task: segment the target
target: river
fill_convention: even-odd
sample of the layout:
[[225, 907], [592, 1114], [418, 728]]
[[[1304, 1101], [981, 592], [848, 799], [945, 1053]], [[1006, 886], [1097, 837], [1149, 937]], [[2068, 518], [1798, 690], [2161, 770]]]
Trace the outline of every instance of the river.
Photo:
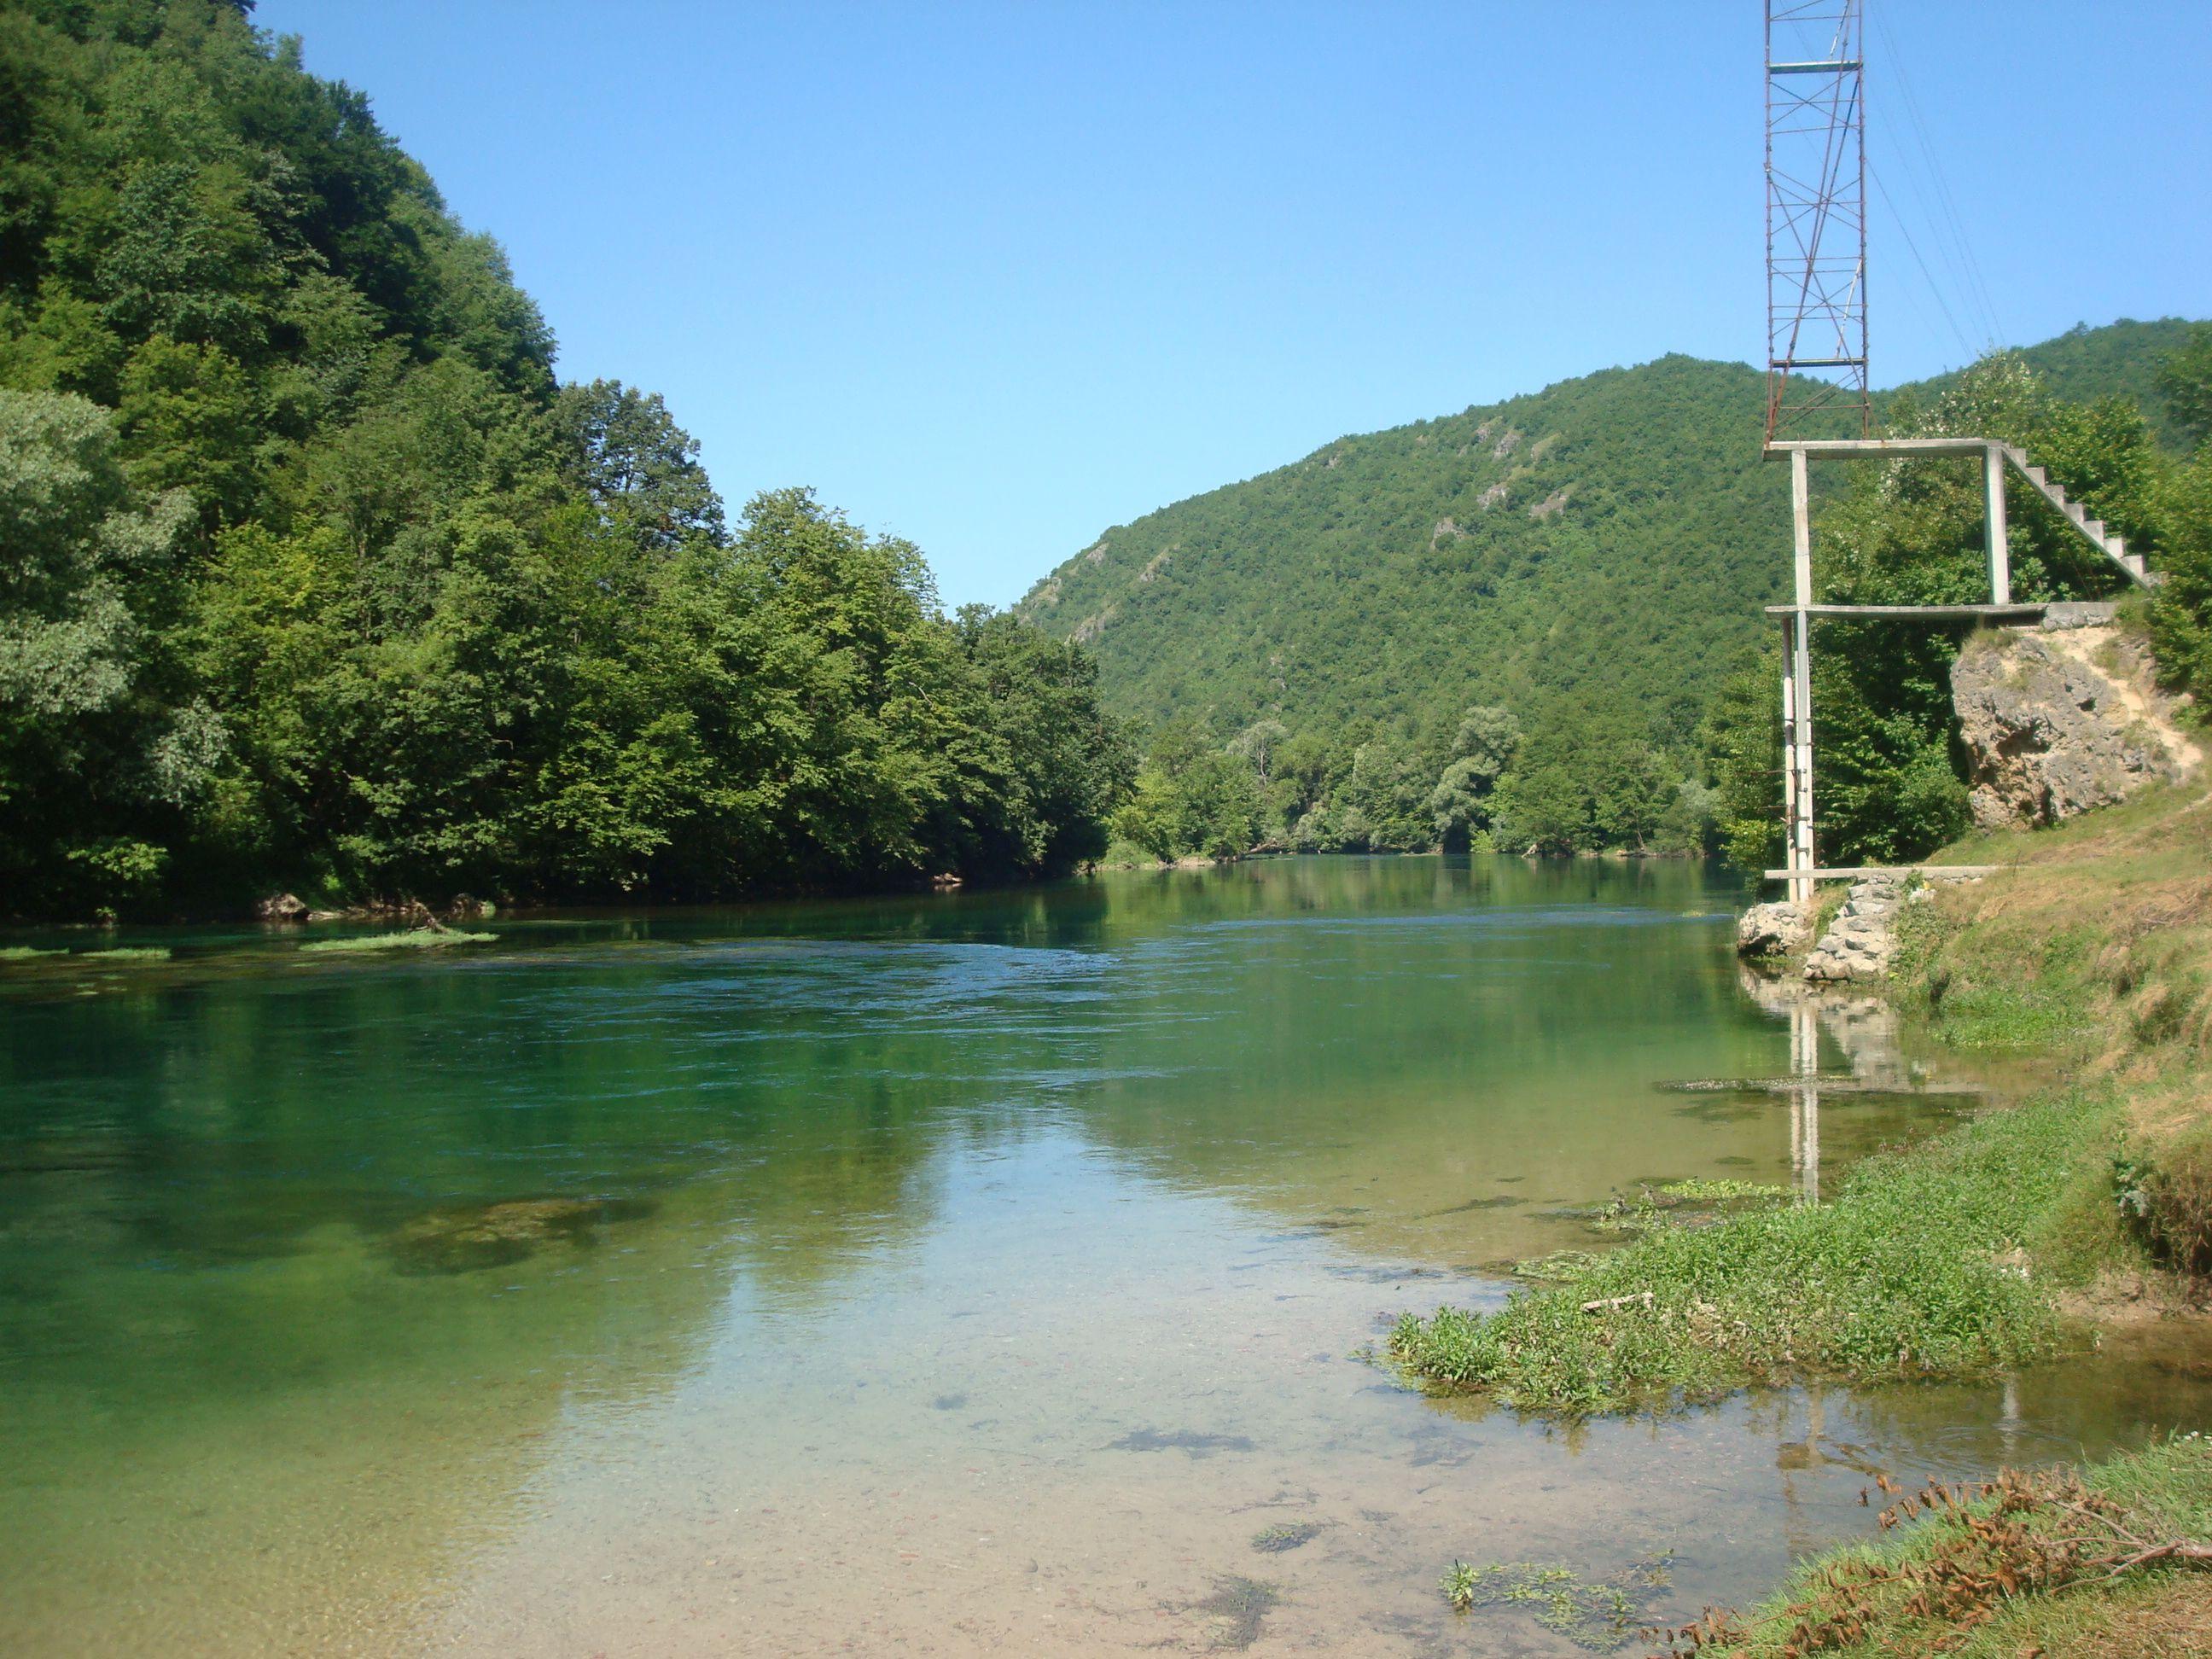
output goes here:
[[[1437, 1584], [1454, 1559], [1559, 1565], [1595, 1581], [1640, 1574], [1637, 1617], [1673, 1620], [1758, 1592], [1801, 1553], [1869, 1526], [1866, 1485], [2105, 1450], [2201, 1421], [2212, 1390], [2154, 1353], [2116, 1354], [1982, 1385], [1764, 1393], [1660, 1418], [1557, 1427], [1407, 1390], [1371, 1354], [1396, 1311], [1500, 1300], [1513, 1261], [1603, 1243], [1580, 1211], [1643, 1182], [1719, 1176], [1823, 1191], [1872, 1146], [1934, 1131], [1977, 1097], [2018, 1078], [1930, 1047], [1867, 998], [1802, 1005], [1744, 979], [1729, 949], [1735, 886], [1693, 864], [1332, 858], [1098, 878], [1019, 890], [707, 910], [501, 916], [488, 945], [374, 956], [302, 952], [299, 933], [251, 928], [16, 936], [15, 944], [167, 948], [166, 961], [49, 957], [0, 963], [0, 1645], [11, 1656], [329, 1651], [551, 1655], [1191, 1651], [1547, 1654], [1577, 1650], [1523, 1603], [1453, 1613]], [[1822, 1072], [1861, 1079], [1808, 1121], [1785, 1093], [1661, 1085], [1786, 1074], [1812, 1042]]]

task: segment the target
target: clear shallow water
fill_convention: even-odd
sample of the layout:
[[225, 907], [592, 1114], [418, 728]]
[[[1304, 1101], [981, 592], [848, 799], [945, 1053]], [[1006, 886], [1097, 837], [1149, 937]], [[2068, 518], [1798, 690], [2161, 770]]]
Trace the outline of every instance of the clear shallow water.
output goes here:
[[[1755, 1592], [1800, 1552], [1865, 1526], [1869, 1473], [1969, 1474], [2003, 1460], [2097, 1452], [2206, 1417], [2187, 1355], [2120, 1354], [1988, 1387], [1762, 1395], [1674, 1419], [1557, 1430], [1407, 1393], [1357, 1355], [1399, 1309], [1501, 1297], [1496, 1263], [1597, 1241], [1569, 1210], [1644, 1181], [1704, 1175], [1825, 1184], [1871, 1146], [1936, 1127], [1960, 1098], [1864, 1091], [1826, 1097], [1814, 1171], [1784, 1098], [1661, 1090], [1667, 1079], [1779, 1076], [1792, 1065], [1791, 1006], [1740, 977], [1728, 951], [1730, 890], [1693, 867], [1332, 858], [990, 894], [635, 916], [501, 920], [495, 946], [398, 959], [303, 957], [289, 936], [151, 933], [170, 962], [101, 968], [47, 958], [0, 972], [0, 1651], [59, 1654], [287, 1650], [619, 1653], [1200, 1650], [1249, 1633], [1208, 1601], [1233, 1576], [1276, 1586], [1251, 1651], [1547, 1653], [1572, 1650], [1516, 1613], [1449, 1614], [1434, 1585], [1453, 1558], [1564, 1562], [1595, 1577], [1671, 1550], [1662, 1619]], [[1797, 1010], [1826, 1069], [1880, 1083], [1992, 1079], [1914, 1043], [1872, 1002]], [[1320, 1528], [1295, 1551], [1256, 1553], [1254, 1534], [1292, 1521]]]

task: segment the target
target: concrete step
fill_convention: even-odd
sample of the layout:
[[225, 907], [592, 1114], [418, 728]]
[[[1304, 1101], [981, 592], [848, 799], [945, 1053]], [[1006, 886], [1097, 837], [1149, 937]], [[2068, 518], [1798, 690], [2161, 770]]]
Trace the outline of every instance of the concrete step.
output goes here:
[[2124, 554], [2119, 556], [2120, 561], [2131, 573], [2139, 577], [2148, 574], [2144, 560], [2141, 555]]

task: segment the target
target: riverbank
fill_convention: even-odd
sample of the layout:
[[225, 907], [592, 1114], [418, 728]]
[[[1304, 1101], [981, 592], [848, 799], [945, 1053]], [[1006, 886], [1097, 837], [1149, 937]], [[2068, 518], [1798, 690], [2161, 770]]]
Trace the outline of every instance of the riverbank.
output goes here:
[[1940, 1652], [1980, 1659], [2064, 1654], [2076, 1659], [2180, 1659], [2212, 1650], [2212, 1579], [2201, 1571], [2212, 1532], [2212, 1441], [2191, 1434], [2078, 1470], [2062, 1469], [1966, 1486], [1884, 1490], [1886, 1539], [1826, 1553], [1801, 1565], [1778, 1592], [1747, 1614], [1717, 1613], [1675, 1635], [1674, 1650], [1737, 1659], [1787, 1659], [1813, 1652], [1884, 1654]]
[[[1647, 1237], [1484, 1316], [1449, 1310], [1400, 1321], [1389, 1344], [1400, 1364], [1438, 1388], [1482, 1393], [1527, 1413], [1573, 1416], [1664, 1408], [1725, 1389], [1805, 1376], [1860, 1383], [1974, 1373], [2094, 1346], [2108, 1323], [2197, 1316], [2212, 1255], [2212, 1097], [2203, 1076], [2212, 1007], [2212, 799], [2202, 788], [2166, 789], [2047, 831], [1984, 834], [1951, 849], [1959, 861], [2002, 866], [1985, 882], [1939, 890], [1902, 916], [1892, 991], [1954, 1047], [2034, 1051], [2048, 1057], [2050, 1085], [2018, 1107], [1984, 1114], [1917, 1148], [1868, 1160], [1833, 1202], [1816, 1208], [1759, 1208], [1691, 1229], [1657, 1215]], [[2180, 1467], [2212, 1493], [2212, 1474], [2197, 1461]]]

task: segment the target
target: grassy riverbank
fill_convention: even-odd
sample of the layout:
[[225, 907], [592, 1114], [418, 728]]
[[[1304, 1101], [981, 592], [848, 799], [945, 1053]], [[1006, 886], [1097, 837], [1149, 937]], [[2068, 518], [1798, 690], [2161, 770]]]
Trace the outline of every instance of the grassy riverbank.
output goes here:
[[1755, 1210], [1694, 1229], [1668, 1225], [1487, 1315], [1447, 1310], [1401, 1320], [1389, 1345], [1401, 1364], [1439, 1386], [1482, 1392], [1523, 1411], [1579, 1414], [1646, 1407], [1735, 1386], [1812, 1374], [1856, 1382], [1960, 1373], [2048, 1355], [2094, 1339], [2078, 1317], [2124, 1288], [2158, 1284], [2158, 1264], [2196, 1271], [2212, 1265], [2212, 1119], [2200, 1073], [2212, 1021], [2212, 805], [2202, 791], [2166, 791], [2046, 833], [1987, 836], [1958, 848], [1962, 860], [2008, 866], [2005, 873], [1911, 908], [1896, 994], [1921, 1004], [1947, 1040], [1960, 1046], [2034, 1047], [2051, 1054], [2053, 1085], [2022, 1106], [1986, 1114], [1917, 1148], [1869, 1159], [1827, 1206]]
[[1894, 1493], [1900, 1525], [1877, 1541], [1832, 1551], [1802, 1565], [1776, 1594], [1746, 1614], [1715, 1616], [1676, 1645], [1717, 1659], [1781, 1659], [1816, 1652], [1853, 1654], [1946, 1653], [1977, 1659], [2063, 1654], [2079, 1659], [2172, 1659], [2204, 1654], [2212, 1644], [2212, 1578], [2185, 1556], [2212, 1536], [2212, 1443], [2191, 1435], [2088, 1468], [2007, 1479], [1988, 1489]]
[[[1957, 1047], [2033, 1048], [2051, 1057], [2051, 1084], [2025, 1104], [1986, 1113], [1917, 1148], [1870, 1158], [1820, 1208], [1752, 1210], [1695, 1230], [1667, 1225], [1551, 1286], [1519, 1291], [1498, 1312], [1404, 1318], [1390, 1342], [1399, 1362], [1441, 1387], [1480, 1391], [1523, 1411], [1570, 1415], [1654, 1407], [1741, 1385], [1814, 1374], [1863, 1384], [1900, 1376], [1966, 1373], [2092, 1344], [2099, 1321], [2193, 1312], [2212, 1258], [2212, 798], [2202, 787], [2165, 790], [2050, 831], [1980, 836], [1953, 849], [1959, 861], [2002, 865], [2004, 873], [1908, 908], [1894, 991]], [[1817, 1651], [2143, 1656], [2212, 1652], [2212, 1577], [2160, 1559], [2113, 1573], [2121, 1540], [2212, 1541], [2212, 1449], [2193, 1437], [2153, 1448], [2081, 1474], [2017, 1481], [1961, 1513], [1939, 1504], [1882, 1540], [1818, 1557], [1753, 1614], [1710, 1626], [1684, 1648], [1762, 1659]]]

